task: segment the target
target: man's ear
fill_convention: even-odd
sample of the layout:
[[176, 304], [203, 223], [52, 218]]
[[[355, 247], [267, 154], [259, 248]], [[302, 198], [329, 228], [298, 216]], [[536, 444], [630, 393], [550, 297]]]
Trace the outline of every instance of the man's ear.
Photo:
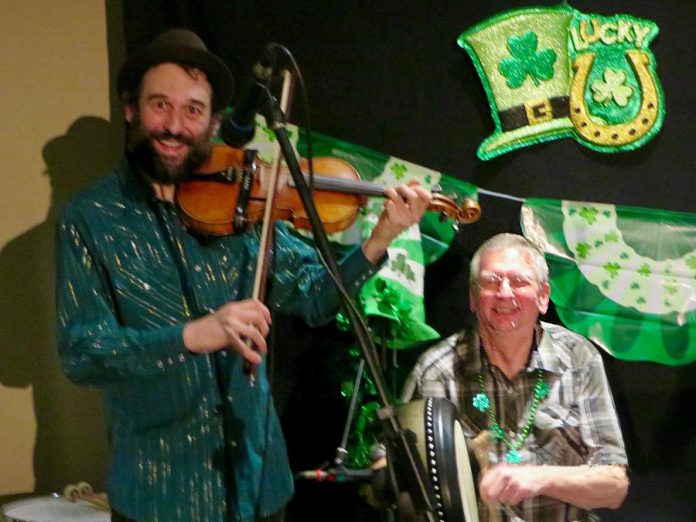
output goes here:
[[548, 282], [545, 282], [539, 292], [538, 297], [538, 308], [541, 315], [545, 314], [548, 309], [550, 296], [550, 286]]
[[123, 108], [125, 121], [126, 120], [128, 123], [132, 123], [134, 117], [136, 112], [136, 108], [133, 104], [127, 103], [129, 104], [124, 104]]
[[469, 307], [471, 312], [475, 314], [476, 314], [477, 310], [477, 295], [476, 291], [473, 287], [469, 287]]

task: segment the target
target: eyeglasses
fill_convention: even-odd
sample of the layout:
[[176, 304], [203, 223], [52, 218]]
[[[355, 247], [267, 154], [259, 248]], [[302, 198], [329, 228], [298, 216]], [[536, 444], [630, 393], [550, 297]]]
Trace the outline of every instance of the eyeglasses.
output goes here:
[[513, 291], [521, 290], [530, 286], [534, 281], [534, 279], [522, 274], [509, 274], [505, 276], [501, 276], [497, 274], [492, 273], [490, 274], [486, 274], [478, 278], [478, 286], [482, 289], [488, 291], [497, 291], [500, 287], [503, 281], [507, 281], [508, 284]]

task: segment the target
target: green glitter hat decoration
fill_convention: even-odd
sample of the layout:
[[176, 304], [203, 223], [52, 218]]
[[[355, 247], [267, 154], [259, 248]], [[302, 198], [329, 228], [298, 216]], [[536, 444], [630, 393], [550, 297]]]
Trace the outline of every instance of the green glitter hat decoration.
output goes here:
[[505, 12], [467, 30], [459, 37], [458, 42], [469, 54], [483, 83], [495, 125], [495, 131], [479, 146], [478, 157], [486, 160], [520, 147], [572, 135], [573, 125], [569, 118], [568, 101], [570, 90], [570, 77], [567, 42], [568, 29], [573, 15], [572, 10], [562, 6], [557, 8], [534, 8]]
[[470, 56], [481, 79], [486, 92], [495, 126], [494, 133], [482, 142], [477, 153], [480, 159], [487, 160], [523, 146], [571, 136], [585, 146], [603, 152], [631, 150], [644, 144], [660, 130], [664, 116], [664, 97], [655, 69], [655, 59], [647, 47], [659, 31], [654, 23], [627, 15], [604, 16], [591, 14], [586, 15], [564, 4], [548, 8], [528, 8], [504, 12], [469, 29], [460, 35], [458, 43]]

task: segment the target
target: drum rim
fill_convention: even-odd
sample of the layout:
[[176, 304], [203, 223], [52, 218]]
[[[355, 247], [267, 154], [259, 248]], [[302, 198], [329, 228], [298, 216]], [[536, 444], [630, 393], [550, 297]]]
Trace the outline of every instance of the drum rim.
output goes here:
[[[10, 509], [20, 508], [26, 505], [31, 504], [35, 504], [40, 501], [58, 502], [62, 504], [73, 504], [69, 501], [58, 494], [52, 494], [50, 495], [44, 495], [34, 496], [16, 500], [0, 506], [0, 520], [11, 522], [26, 522], [25, 520], [16, 518], [16, 517], [7, 511]], [[94, 509], [95, 515], [103, 513], [96, 509]]]
[[[466, 512], [477, 514], [477, 505], [470, 506], [468, 510], [464, 507], [461, 491], [462, 485], [459, 480], [456, 455], [447, 455], [446, 448], [455, 449], [455, 424], [459, 422], [457, 408], [452, 402], [443, 397], [427, 397], [424, 405], [425, 413], [423, 417], [425, 435], [427, 443], [427, 467], [431, 483], [436, 496], [438, 516], [441, 521], [454, 522], [470, 522]], [[467, 454], [467, 464], [471, 466]]]
[[36, 496], [19, 499], [13, 501], [6, 504], [0, 505], [0, 512], [4, 515], [6, 510], [11, 507], [20, 507], [24, 504], [30, 503], [34, 503], [41, 500], [42, 501], [48, 500], [53, 501], [58, 501], [62, 498], [58, 495], [39, 495], [41, 496]]

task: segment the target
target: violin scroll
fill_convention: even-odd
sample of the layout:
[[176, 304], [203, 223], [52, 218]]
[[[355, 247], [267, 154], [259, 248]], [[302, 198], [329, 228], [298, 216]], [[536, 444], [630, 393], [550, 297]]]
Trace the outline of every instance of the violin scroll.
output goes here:
[[475, 222], [480, 218], [481, 212], [478, 202], [466, 197], [461, 205], [457, 205], [454, 200], [439, 194], [433, 194], [433, 199], [428, 210], [440, 213], [440, 221], [443, 222], [449, 219], [454, 223], [456, 229], [459, 225], [468, 224]]

